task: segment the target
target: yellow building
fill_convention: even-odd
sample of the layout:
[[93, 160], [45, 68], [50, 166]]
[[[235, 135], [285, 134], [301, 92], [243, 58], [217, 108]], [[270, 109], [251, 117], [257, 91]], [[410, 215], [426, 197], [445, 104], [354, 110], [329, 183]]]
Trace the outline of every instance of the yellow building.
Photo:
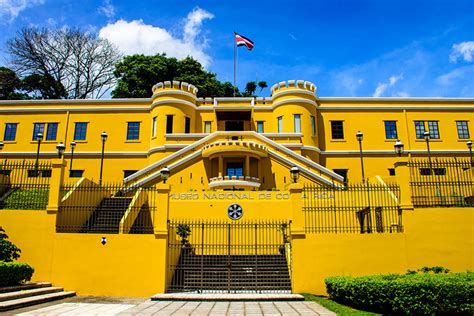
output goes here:
[[[472, 270], [473, 186], [472, 154], [469, 148], [474, 119], [474, 99], [414, 98], [319, 98], [314, 83], [300, 80], [290, 80], [273, 85], [267, 98], [196, 98], [197, 88], [185, 82], [167, 82], [155, 84], [151, 99], [70, 100], [0, 101], [1, 175], [0, 223], [23, 250], [23, 259], [36, 267], [35, 279], [50, 280], [85, 294], [144, 296], [167, 291], [284, 291], [324, 293], [323, 277], [336, 274], [361, 274], [403, 271], [425, 265], [444, 265], [453, 270]], [[238, 269], [230, 271], [223, 258], [231, 255]], [[235, 285], [249, 277], [256, 281], [253, 286]], [[180, 236], [177, 231], [185, 226], [191, 230], [189, 236]], [[65, 146], [64, 156], [57, 158], [60, 142]], [[269, 264], [276, 273], [263, 272]], [[253, 267], [248, 266], [250, 258], [255, 258]], [[35, 194], [20, 193], [35, 189]], [[199, 269], [197, 276], [188, 272]], [[27, 199], [37, 199], [25, 205]]]

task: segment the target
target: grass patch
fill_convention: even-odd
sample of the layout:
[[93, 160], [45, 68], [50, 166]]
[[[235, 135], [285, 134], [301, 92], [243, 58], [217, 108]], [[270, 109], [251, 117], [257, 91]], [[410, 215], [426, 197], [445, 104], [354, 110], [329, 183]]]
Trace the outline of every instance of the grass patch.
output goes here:
[[11, 193], [3, 202], [3, 209], [11, 209], [34, 210], [40, 210], [45, 209], [48, 203], [49, 193], [49, 189], [18, 189]]
[[347, 315], [358, 315], [362, 316], [377, 315], [382, 315], [378, 314], [359, 310], [340, 304], [325, 297], [320, 296], [316, 296], [312, 294], [308, 294], [304, 293], [303, 295], [306, 301], [313, 301], [334, 312], [338, 315], [346, 316]]

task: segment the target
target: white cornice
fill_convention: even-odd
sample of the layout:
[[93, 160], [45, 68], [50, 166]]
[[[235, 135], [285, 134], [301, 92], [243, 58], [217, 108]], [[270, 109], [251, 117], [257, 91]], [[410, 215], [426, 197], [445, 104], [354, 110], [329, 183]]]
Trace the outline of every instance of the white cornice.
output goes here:
[[112, 104], [124, 104], [145, 103], [149, 104], [151, 102], [151, 98], [120, 98], [116, 99], [59, 99], [37, 100], [0, 100], [0, 106], [3, 105], [31, 104], [45, 105], [48, 104], [71, 104], [75, 105], [80, 104], [95, 104], [99, 103]]
[[208, 133], [175, 133], [173, 134], [165, 134], [165, 136], [167, 139], [186, 138], [202, 138], [210, 134]]
[[281, 90], [274, 94], [273, 95], [271, 98], [271, 100], [272, 100], [279, 97], [287, 95], [292, 95], [303, 94], [316, 98], [316, 97], [315, 93], [307, 90], [299, 89], [290, 89], [286, 90]]
[[96, 108], [20, 108], [0, 109], [0, 113], [53, 113], [74, 112], [149, 112], [150, 108], [148, 107], [98, 107]]
[[368, 106], [364, 105], [344, 106], [319, 106], [317, 110], [324, 111], [358, 111], [371, 110], [380, 111], [395, 110], [399, 111], [406, 110], [410, 110], [417, 111], [415, 110], [426, 111], [474, 111], [474, 99], [472, 106], [418, 106], [395, 105], [387, 106], [383, 105], [379, 106]]
[[461, 102], [474, 103], [474, 98], [455, 98], [433, 97], [382, 97], [378, 98], [372, 97], [318, 97], [318, 100], [324, 102], [368, 102], [372, 103], [387, 102], [387, 103], [394, 102], [420, 102], [424, 103], [428, 102], [439, 103], [456, 103]]
[[188, 101], [176, 99], [166, 99], [162, 100], [156, 101], [151, 104], [150, 110], [153, 110], [155, 107], [160, 106], [166, 105], [167, 106], [171, 106], [175, 104], [177, 104], [189, 106], [194, 109], [196, 110], [199, 108], [193, 103]]
[[317, 105], [315, 101], [307, 100], [309, 99], [299, 98], [289, 98], [291, 99], [286, 99], [276, 102], [275, 101], [272, 105], [272, 109], [274, 109], [280, 106], [288, 104], [300, 103], [304, 103], [316, 107]]
[[163, 95], [166, 96], [177, 95], [181, 96], [185, 96], [194, 99], [192, 100], [197, 100], [197, 98], [195, 94], [188, 92], [180, 90], [160, 90], [159, 92], [155, 93], [152, 95], [152, 99], [154, 99], [158, 97]]

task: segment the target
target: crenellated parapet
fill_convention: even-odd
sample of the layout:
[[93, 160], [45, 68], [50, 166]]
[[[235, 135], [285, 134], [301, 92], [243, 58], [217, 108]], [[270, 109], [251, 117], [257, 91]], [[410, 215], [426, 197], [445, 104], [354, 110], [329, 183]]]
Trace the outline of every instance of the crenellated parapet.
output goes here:
[[274, 97], [279, 94], [285, 93], [290, 93], [290, 91], [294, 91], [296, 93], [300, 93], [304, 91], [309, 94], [316, 95], [316, 87], [312, 82], [301, 80], [290, 80], [286, 81], [283, 81], [273, 85], [271, 88], [271, 93], [272, 97]]
[[171, 94], [174, 92], [179, 91], [184, 93], [193, 95], [195, 97], [197, 96], [198, 88], [197, 88], [193, 85], [186, 82], [176, 81], [164, 81], [166, 82], [162, 82], [155, 84], [152, 88], [153, 96], [169, 93]]

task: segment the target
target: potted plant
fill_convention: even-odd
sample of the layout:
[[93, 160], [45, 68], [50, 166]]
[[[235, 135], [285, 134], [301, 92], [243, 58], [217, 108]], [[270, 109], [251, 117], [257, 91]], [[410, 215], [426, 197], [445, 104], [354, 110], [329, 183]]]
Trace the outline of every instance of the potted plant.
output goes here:
[[186, 253], [190, 252], [191, 248], [191, 244], [189, 242], [188, 238], [191, 233], [190, 225], [186, 224], [179, 224], [177, 227], [176, 234], [180, 237], [180, 241], [182, 249], [185, 253]]

